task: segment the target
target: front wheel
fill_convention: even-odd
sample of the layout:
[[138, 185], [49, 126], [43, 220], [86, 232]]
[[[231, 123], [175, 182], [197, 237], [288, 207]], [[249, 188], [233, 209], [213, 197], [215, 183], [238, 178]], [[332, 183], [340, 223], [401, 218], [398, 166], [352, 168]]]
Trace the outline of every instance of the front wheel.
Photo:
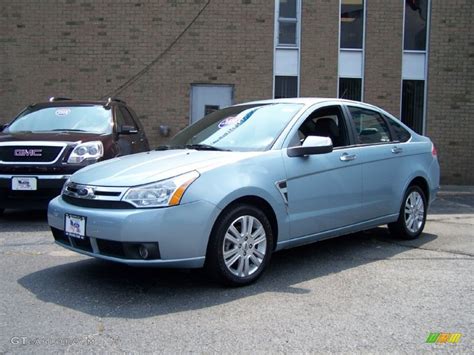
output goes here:
[[209, 242], [206, 260], [206, 268], [212, 276], [222, 283], [232, 286], [243, 286], [251, 283], [258, 279], [269, 263], [273, 246], [273, 235], [270, 223], [266, 215], [259, 209], [251, 205], [240, 204], [232, 207], [221, 216], [217, 221]]
[[388, 225], [390, 232], [394, 235], [404, 239], [415, 239], [422, 233], [426, 220], [427, 211], [426, 198], [424, 193], [420, 187], [415, 185], [409, 187], [406, 192], [400, 209], [399, 217], [397, 221]]

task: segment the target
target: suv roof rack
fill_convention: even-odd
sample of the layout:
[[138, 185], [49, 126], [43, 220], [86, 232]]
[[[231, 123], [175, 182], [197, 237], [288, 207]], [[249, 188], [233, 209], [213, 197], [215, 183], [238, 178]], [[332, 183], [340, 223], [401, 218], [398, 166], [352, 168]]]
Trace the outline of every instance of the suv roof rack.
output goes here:
[[49, 100], [49, 102], [64, 101], [72, 100], [71, 98], [63, 97], [50, 97]]
[[108, 107], [113, 102], [117, 102], [122, 104], [126, 104], [127, 103], [123, 100], [113, 97], [109, 97], [107, 100], [106, 104], [104, 106]]

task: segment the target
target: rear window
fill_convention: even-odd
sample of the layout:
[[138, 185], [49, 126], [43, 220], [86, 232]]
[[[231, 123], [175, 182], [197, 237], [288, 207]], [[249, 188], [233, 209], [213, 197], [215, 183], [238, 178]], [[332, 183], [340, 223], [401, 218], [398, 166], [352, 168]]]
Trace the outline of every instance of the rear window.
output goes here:
[[48, 107], [33, 107], [26, 110], [9, 125], [8, 132], [12, 133], [27, 132], [73, 131], [103, 134], [112, 132], [112, 117], [111, 110], [99, 105], [80, 106]]

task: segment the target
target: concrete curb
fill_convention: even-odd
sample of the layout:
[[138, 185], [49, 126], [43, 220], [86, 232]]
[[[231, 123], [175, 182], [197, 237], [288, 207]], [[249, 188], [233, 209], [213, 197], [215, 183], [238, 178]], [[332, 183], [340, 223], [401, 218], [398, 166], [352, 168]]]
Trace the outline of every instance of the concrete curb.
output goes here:
[[468, 185], [465, 186], [461, 185], [442, 185], [438, 193], [440, 195], [447, 194], [445, 195], [454, 194], [474, 194], [474, 186], [470, 186]]

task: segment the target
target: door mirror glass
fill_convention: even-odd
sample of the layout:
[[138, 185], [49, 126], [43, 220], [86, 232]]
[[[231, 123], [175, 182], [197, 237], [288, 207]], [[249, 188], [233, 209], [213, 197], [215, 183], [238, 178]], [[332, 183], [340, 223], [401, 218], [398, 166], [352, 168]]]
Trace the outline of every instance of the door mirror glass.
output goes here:
[[309, 155], [322, 154], [329, 153], [333, 151], [333, 144], [331, 138], [327, 137], [317, 136], [307, 136], [302, 145], [303, 146], [299, 146], [293, 147], [288, 148], [287, 153], [289, 157], [297, 157]]

